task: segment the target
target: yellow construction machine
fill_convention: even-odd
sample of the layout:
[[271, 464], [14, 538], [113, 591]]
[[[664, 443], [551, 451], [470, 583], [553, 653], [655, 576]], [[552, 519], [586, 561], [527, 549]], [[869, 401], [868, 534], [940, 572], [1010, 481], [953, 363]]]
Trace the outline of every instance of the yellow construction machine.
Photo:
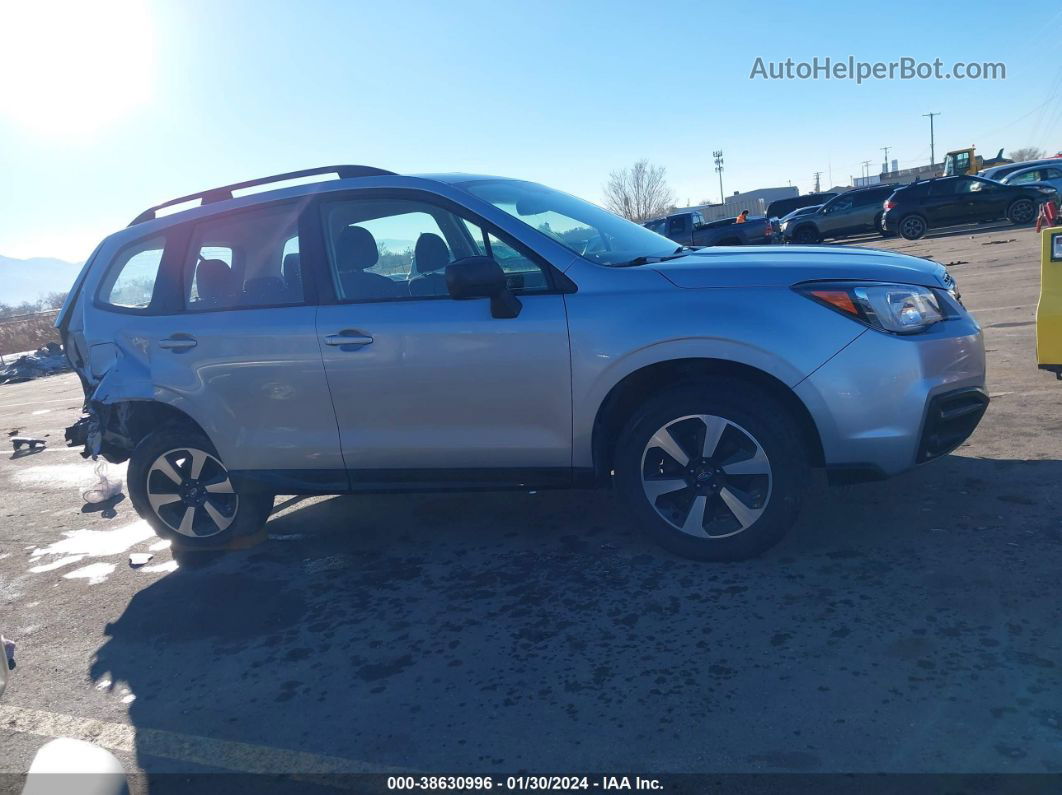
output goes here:
[[1002, 147], [994, 158], [985, 159], [975, 153], [975, 146], [966, 148], [950, 151], [945, 155], [943, 176], [949, 176], [969, 174], [974, 175], [983, 169], [998, 165], [1008, 164], [1015, 161], [1003, 157], [1003, 149]]

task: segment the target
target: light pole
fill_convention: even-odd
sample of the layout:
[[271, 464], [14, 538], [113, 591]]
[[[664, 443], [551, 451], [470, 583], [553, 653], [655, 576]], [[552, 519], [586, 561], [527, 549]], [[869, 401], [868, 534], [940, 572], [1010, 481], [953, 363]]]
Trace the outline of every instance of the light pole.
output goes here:
[[722, 179], [723, 165], [723, 150], [714, 150], [713, 154], [715, 166], [715, 170], [719, 176], [719, 184], [720, 188], [721, 204], [725, 204], [725, 197], [723, 191], [723, 183]]
[[930, 112], [932, 113], [922, 114], [924, 117], [928, 117], [930, 121], [931, 143], [931, 153], [930, 164], [931, 166], [935, 165], [935, 148], [934, 125], [934, 117], [942, 114], [939, 112]]

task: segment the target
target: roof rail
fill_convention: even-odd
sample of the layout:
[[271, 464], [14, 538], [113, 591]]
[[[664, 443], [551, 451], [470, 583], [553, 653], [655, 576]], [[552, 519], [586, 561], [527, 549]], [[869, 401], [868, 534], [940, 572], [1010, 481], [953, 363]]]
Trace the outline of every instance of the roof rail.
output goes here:
[[352, 165], [333, 165], [277, 174], [272, 176], [245, 181], [186, 195], [151, 207], [139, 214], [128, 226], [131, 226], [157, 218], [157, 210], [199, 199], [201, 206], [220, 201], [232, 199], [235, 190], [322, 174], [335, 174], [341, 179], [362, 177], [395, 175], [395, 172], [368, 166]]

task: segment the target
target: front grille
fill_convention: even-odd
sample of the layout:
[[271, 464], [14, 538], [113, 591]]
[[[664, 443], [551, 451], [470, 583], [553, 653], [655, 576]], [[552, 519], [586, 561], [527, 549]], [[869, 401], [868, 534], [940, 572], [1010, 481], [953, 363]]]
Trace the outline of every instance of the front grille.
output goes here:
[[989, 401], [988, 397], [981, 389], [971, 388], [951, 392], [933, 397], [928, 404], [918, 456], [918, 461], [923, 462], [949, 453], [965, 441], [976, 428], [986, 409]]

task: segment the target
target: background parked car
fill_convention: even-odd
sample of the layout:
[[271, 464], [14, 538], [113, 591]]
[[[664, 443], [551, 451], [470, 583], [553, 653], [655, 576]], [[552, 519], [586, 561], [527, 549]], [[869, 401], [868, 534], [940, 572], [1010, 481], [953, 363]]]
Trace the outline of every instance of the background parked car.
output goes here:
[[1002, 182], [1003, 178], [1020, 170], [1039, 165], [1056, 166], [1062, 165], [1062, 160], [1057, 156], [1050, 158], [1024, 161], [996, 166], [978, 171], [977, 176]]
[[820, 206], [839, 194], [832, 192], [822, 192], [820, 193], [811, 193], [772, 201], [766, 208], [766, 216], [772, 218], [782, 218], [797, 209], [812, 206]]
[[919, 239], [931, 228], [963, 223], [991, 221], [1006, 218], [1016, 225], [1030, 224], [1035, 220], [1040, 203], [1051, 198], [1057, 199], [1058, 193], [1055, 189], [1047, 187], [1002, 184], [993, 180], [972, 176], [956, 176], [939, 178], [913, 184], [897, 189], [885, 203], [884, 225], [886, 229], [897, 233], [906, 239]]
[[851, 190], [834, 197], [814, 213], [788, 224], [782, 235], [785, 240], [797, 243], [816, 243], [826, 239], [843, 237], [876, 231], [881, 232], [882, 203], [895, 189], [895, 185], [885, 185]]
[[1004, 185], [1020, 185], [1052, 187], [1062, 193], [1062, 161], [1057, 161], [1057, 165], [1045, 166], [1037, 166], [1021, 169], [1011, 173], [999, 180]]
[[794, 210], [778, 220], [780, 232], [784, 239], [787, 227], [796, 219], [806, 216], [815, 214], [822, 206], [821, 204], [802, 207]]
[[744, 223], [737, 224], [734, 218], [727, 218], [705, 223], [702, 214], [696, 211], [671, 214], [666, 219], [658, 219], [648, 222], [643, 226], [682, 245], [701, 246], [766, 244], [775, 242], [779, 233], [779, 226], [776, 220], [760, 216], [749, 216]]

